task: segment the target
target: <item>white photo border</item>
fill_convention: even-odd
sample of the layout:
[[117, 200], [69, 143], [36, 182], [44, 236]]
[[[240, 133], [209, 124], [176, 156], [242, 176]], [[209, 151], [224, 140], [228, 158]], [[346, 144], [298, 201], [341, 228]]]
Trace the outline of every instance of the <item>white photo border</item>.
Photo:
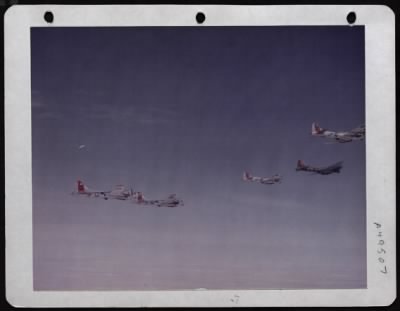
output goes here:
[[[396, 244], [395, 101], [395, 16], [392, 10], [382, 5], [274, 5], [270, 6], [220, 5], [30, 5], [17, 5], [8, 9], [4, 17], [5, 75], [5, 152], [6, 234], [6, 294], [8, 302], [14, 306], [35, 307], [243, 307], [278, 306], [374, 306], [390, 305], [396, 299]], [[30, 57], [30, 27], [163, 26], [226, 26], [255, 25], [259, 26], [288, 25], [348, 25], [346, 17], [353, 10], [357, 16], [356, 25], [365, 25], [366, 138], [367, 242], [367, 289], [267, 290], [226, 290], [130, 291], [33, 291], [32, 214], [31, 68]], [[384, 239], [386, 252], [383, 265], [379, 260], [379, 242]], [[47, 10], [54, 14], [54, 23], [47, 23], [42, 17]], [[207, 15], [204, 24], [197, 24], [195, 17], [199, 11]], [[384, 238], [377, 237], [378, 231], [382, 232]], [[384, 265], [388, 273], [381, 273]], [[380, 225], [379, 231], [375, 222]]]

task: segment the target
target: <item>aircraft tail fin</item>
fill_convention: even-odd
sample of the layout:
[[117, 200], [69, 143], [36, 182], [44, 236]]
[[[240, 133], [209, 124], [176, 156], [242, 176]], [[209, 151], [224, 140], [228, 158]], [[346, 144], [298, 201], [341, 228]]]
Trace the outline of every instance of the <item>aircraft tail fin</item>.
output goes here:
[[297, 165], [297, 169], [296, 167], [297, 170], [301, 169], [305, 167], [305, 165], [302, 160], [298, 160]]
[[78, 193], [85, 193], [88, 189], [81, 180], [78, 180], [77, 183]]
[[323, 133], [324, 129], [323, 129], [315, 122], [313, 123], [312, 124], [312, 135], [316, 135], [321, 134]]
[[246, 171], [243, 173], [243, 175], [242, 179], [245, 181], [247, 181], [251, 180], [252, 176]]

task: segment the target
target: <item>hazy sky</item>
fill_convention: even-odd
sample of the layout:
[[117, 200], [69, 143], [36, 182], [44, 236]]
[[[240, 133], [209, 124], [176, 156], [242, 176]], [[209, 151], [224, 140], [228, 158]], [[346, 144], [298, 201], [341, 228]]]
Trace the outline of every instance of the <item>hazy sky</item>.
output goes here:
[[[31, 28], [32, 65], [34, 284], [36, 290], [190, 289], [195, 288], [223, 289], [284, 288], [366, 288], [366, 266], [365, 145], [361, 141], [344, 144], [328, 144], [326, 140], [311, 136], [311, 123], [316, 120], [323, 127], [334, 130], [348, 130], [364, 123], [364, 28], [357, 26], [332, 26], [328, 27], [241, 27]], [[182, 208], [143, 208], [130, 202], [71, 196], [78, 178], [93, 188], [106, 191], [116, 184], [125, 184], [153, 199], [161, 199], [174, 192], [186, 202]], [[311, 165], [324, 166], [343, 159], [342, 173], [323, 176], [294, 171], [298, 158]], [[244, 169], [257, 176], [283, 175], [282, 184], [268, 185], [242, 182], [241, 177]]]

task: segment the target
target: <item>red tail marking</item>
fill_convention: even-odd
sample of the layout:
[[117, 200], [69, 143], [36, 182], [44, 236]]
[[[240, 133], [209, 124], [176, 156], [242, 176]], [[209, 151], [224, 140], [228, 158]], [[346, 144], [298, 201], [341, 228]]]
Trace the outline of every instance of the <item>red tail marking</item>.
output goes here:
[[85, 188], [83, 182], [79, 180], [77, 181], [78, 185], [78, 192], [81, 193], [85, 192]]
[[324, 130], [320, 127], [319, 126], [316, 122], [315, 125], [315, 129], [318, 134], [324, 133], [323, 132]]
[[299, 167], [304, 167], [304, 164], [302, 160], [298, 160], [297, 165]]

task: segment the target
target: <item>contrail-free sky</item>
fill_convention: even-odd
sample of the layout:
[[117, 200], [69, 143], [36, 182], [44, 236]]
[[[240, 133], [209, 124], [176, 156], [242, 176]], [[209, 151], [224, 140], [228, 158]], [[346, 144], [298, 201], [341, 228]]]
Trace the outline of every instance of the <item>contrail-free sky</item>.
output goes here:
[[[363, 141], [341, 144], [327, 144], [325, 139], [311, 136], [312, 121], [332, 130], [349, 130], [365, 122], [364, 28], [359, 26], [290, 27], [189, 27], [31, 28], [32, 97], [34, 289], [39, 290], [122, 290], [187, 289], [366, 288], [366, 243], [365, 146]], [[109, 190], [114, 184], [124, 184], [154, 200], [175, 193], [184, 200], [185, 206], [175, 209], [150, 207], [144, 208], [131, 202], [71, 196], [78, 178], [96, 190]], [[343, 160], [342, 173], [323, 176], [294, 171], [299, 159], [312, 166], [325, 166]], [[245, 170], [257, 176], [283, 175], [282, 183], [274, 185], [242, 182], [241, 177]]]

